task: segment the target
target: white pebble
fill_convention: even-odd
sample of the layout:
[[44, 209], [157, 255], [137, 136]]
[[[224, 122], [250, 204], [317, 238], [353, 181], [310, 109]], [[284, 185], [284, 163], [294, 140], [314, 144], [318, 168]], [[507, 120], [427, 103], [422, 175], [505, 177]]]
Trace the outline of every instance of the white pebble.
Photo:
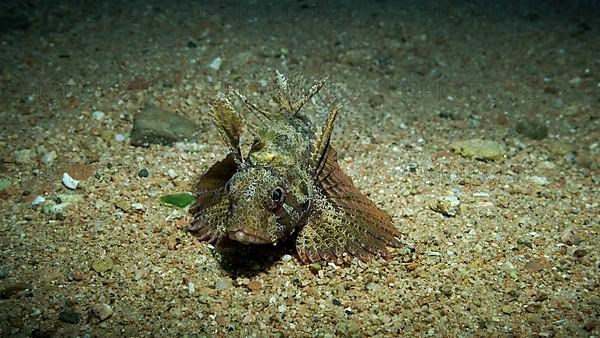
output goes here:
[[220, 57], [216, 57], [218, 58], [213, 59], [211, 63], [207, 66], [210, 66], [208, 67], [217, 71], [219, 70], [222, 64], [222, 60]]
[[92, 114], [93, 118], [99, 121], [103, 119], [105, 116], [105, 114], [101, 111], [94, 111]]
[[188, 285], [188, 294], [191, 295], [195, 292], [195, 284], [193, 282], [189, 282]]
[[292, 256], [288, 254], [286, 254], [282, 256], [281, 259], [284, 262], [289, 262], [292, 258]]
[[115, 135], [115, 139], [117, 142], [121, 142], [125, 141], [126, 137], [122, 134], [119, 133]]
[[67, 188], [72, 190], [76, 189], [79, 183], [79, 181], [73, 178], [67, 173], [63, 173], [62, 182]]
[[167, 175], [172, 179], [174, 179], [178, 177], [178, 176], [177, 172], [173, 169], [172, 168], [167, 171]]
[[141, 211], [145, 209], [145, 206], [143, 204], [139, 203], [134, 203], [130, 205], [132, 206], [131, 207], [136, 210]]
[[45, 202], [45, 198], [43, 196], [39, 195], [37, 195], [31, 203], [33, 204], [31, 205], [38, 205], [44, 202]]
[[532, 183], [539, 185], [546, 185], [550, 184], [550, 180], [547, 178], [543, 176], [530, 176], [529, 179]]

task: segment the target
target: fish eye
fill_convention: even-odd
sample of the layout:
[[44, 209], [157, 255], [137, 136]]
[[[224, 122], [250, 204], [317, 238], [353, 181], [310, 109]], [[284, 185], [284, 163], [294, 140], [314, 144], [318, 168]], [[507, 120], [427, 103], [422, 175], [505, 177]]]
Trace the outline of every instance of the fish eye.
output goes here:
[[271, 198], [274, 203], [280, 205], [278, 204], [282, 204], [285, 199], [285, 189], [282, 187], [280, 186], [276, 186], [271, 192]]

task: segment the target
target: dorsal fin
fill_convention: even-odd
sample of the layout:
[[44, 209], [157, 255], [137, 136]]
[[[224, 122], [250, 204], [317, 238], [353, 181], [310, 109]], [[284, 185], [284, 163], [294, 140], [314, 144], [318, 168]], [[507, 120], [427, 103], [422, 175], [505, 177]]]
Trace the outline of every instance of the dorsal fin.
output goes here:
[[236, 161], [242, 162], [243, 158], [242, 157], [240, 145], [240, 136], [242, 129], [241, 119], [237, 112], [234, 109], [228, 98], [222, 93], [218, 93], [217, 99], [210, 104], [211, 109], [209, 113], [213, 121], [214, 122], [221, 137], [236, 158]]

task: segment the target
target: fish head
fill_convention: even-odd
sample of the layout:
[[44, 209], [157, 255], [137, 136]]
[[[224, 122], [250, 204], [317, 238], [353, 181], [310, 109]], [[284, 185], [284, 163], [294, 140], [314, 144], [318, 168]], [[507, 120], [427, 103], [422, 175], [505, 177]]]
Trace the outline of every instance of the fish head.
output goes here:
[[230, 205], [226, 226], [227, 236], [231, 239], [246, 244], [265, 244], [274, 243], [289, 236], [300, 224], [310, 205], [309, 199], [305, 189], [298, 189], [296, 181], [287, 178], [275, 169], [258, 165], [250, 165], [235, 173], [225, 185], [224, 190]]

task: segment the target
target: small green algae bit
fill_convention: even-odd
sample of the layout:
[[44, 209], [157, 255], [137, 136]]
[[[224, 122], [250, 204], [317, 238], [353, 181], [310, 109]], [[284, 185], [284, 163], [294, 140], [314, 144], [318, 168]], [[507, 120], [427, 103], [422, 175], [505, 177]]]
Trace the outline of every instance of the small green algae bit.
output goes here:
[[160, 197], [161, 202], [165, 204], [175, 206], [181, 208], [183, 208], [191, 204], [195, 201], [195, 199], [192, 194], [188, 193], [175, 193], [177, 194], [173, 194], [165, 195]]

